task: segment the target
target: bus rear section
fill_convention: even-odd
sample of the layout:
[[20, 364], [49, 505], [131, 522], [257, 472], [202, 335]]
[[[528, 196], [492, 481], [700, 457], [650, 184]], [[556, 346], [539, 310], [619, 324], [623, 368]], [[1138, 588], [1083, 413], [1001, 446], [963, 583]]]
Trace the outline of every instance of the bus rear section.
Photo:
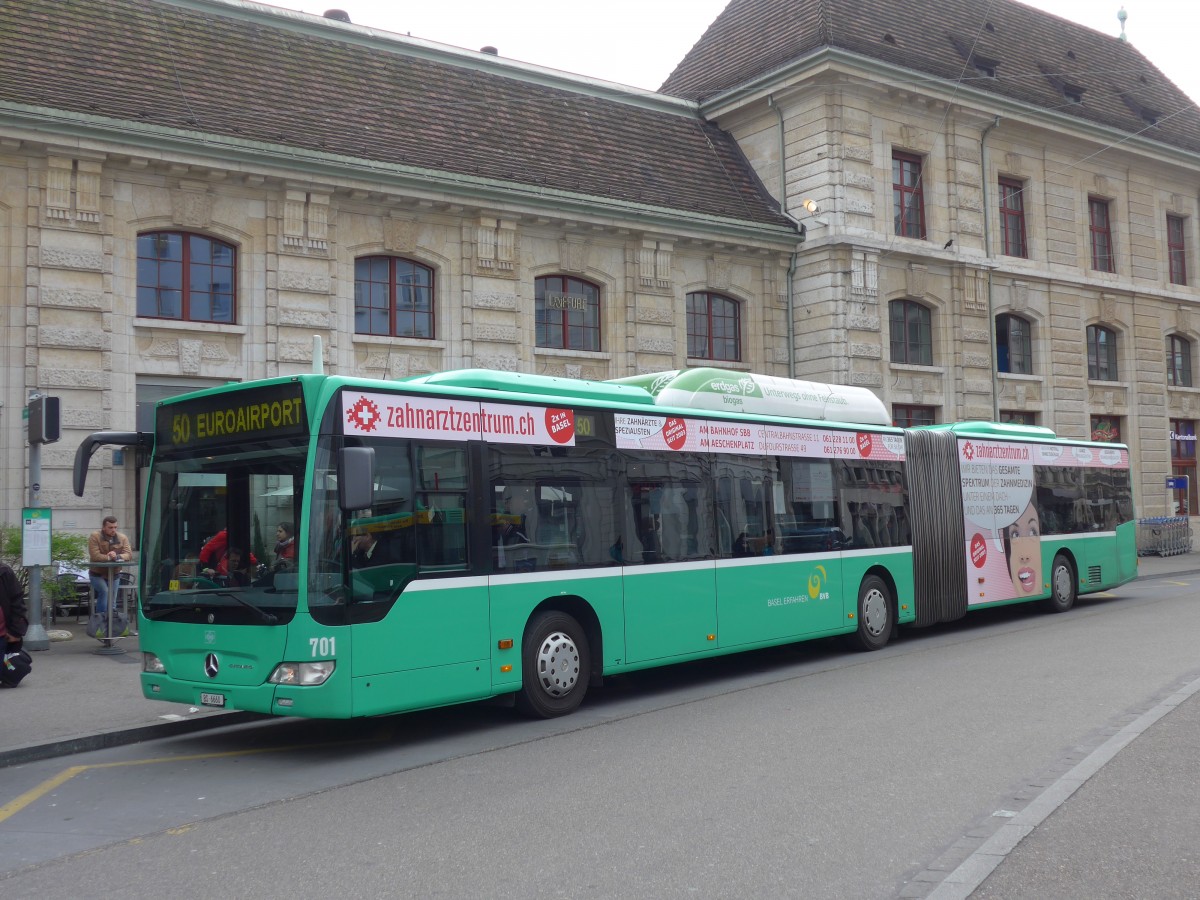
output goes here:
[[913, 562], [918, 626], [957, 619], [976, 608], [1035, 601], [1051, 613], [1069, 610], [1079, 595], [1107, 589], [1132, 580], [1137, 574], [1131, 476], [1127, 449], [1118, 445], [1088, 444], [1059, 441], [1049, 429], [981, 423], [911, 429], [906, 434], [913, 527]]

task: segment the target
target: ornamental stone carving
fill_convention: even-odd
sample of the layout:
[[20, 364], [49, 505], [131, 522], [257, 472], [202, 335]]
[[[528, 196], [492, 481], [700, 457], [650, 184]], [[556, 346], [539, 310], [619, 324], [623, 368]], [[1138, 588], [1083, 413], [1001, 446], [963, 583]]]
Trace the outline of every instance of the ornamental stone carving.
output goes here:
[[906, 272], [906, 281], [907, 285], [906, 289], [909, 296], [919, 298], [925, 297], [926, 292], [927, 270], [925, 266], [914, 263], [910, 263]]
[[[276, 345], [276, 358], [277, 362], [303, 363], [311, 367], [313, 360], [313, 343], [311, 339], [304, 341], [291, 341], [279, 340]], [[323, 361], [327, 366], [330, 361], [330, 349], [326, 340], [323, 344]]]
[[639, 249], [639, 276], [640, 284], [643, 289], [668, 290], [671, 286], [673, 244], [670, 242], [645, 239]]
[[198, 340], [181, 339], [179, 343], [180, 370], [187, 374], [199, 374], [201, 369], [203, 342]]
[[881, 331], [881, 321], [879, 316], [860, 314], [848, 316], [848, 327], [856, 330], [877, 332]]
[[1015, 311], [1022, 311], [1026, 309], [1028, 305], [1029, 286], [1025, 281], [1013, 280], [1010, 286], [1010, 306]]
[[104, 390], [111, 388], [111, 377], [109, 373], [85, 369], [64, 369], [43, 368], [39, 369], [39, 381], [42, 388], [49, 388], [60, 387], [69, 389], [76, 388], [82, 388]]
[[654, 338], [641, 336], [637, 338], [636, 347], [637, 352], [642, 352], [664, 354], [674, 354], [674, 342], [668, 338]]
[[636, 310], [636, 319], [639, 323], [659, 325], [671, 325], [674, 320], [672, 310], [639, 305]]
[[104, 332], [91, 329], [77, 329], [42, 326], [38, 328], [37, 343], [39, 347], [55, 347], [85, 350], [104, 350], [111, 349], [111, 336]]
[[102, 291], [92, 291], [73, 289], [41, 289], [39, 296], [39, 305], [43, 307], [74, 309], [99, 310], [103, 308], [105, 295]]
[[730, 284], [731, 276], [731, 261], [729, 257], [724, 255], [713, 255], [707, 261], [708, 286], [717, 290], [727, 290]]
[[104, 256], [101, 251], [90, 251], [68, 248], [42, 247], [40, 254], [40, 265], [44, 268], [82, 271], [103, 272]]
[[849, 355], [857, 358], [878, 359], [882, 359], [882, 346], [876, 343], [850, 343], [849, 348]]
[[879, 373], [865, 372], [857, 372], [851, 374], [850, 381], [851, 385], [875, 388], [882, 387], [882, 377]]
[[878, 293], [878, 256], [855, 252], [852, 257], [851, 264], [851, 295], [867, 297], [876, 297]]
[[869, 144], [865, 145], [844, 144], [842, 147], [842, 155], [843, 159], [852, 160], [869, 163], [872, 161], [872, 148]]
[[326, 295], [331, 293], [331, 281], [330, 276], [286, 271], [280, 271], [278, 275], [278, 288], [282, 290]]
[[477, 273], [497, 277], [515, 277], [515, 265], [517, 249], [517, 236], [514, 222], [482, 216], [475, 230], [475, 264]]
[[977, 353], [965, 353], [963, 356], [963, 364], [968, 367], [983, 368], [990, 368], [991, 364], [991, 359], [989, 355]]
[[961, 335], [964, 342], [985, 343], [990, 343], [991, 336], [989, 331], [981, 329], [963, 329]]
[[180, 226], [195, 228], [209, 228], [212, 223], [212, 209], [213, 201], [210, 194], [191, 191], [177, 190], [172, 192], [171, 196], [173, 220]]
[[559, 241], [560, 263], [561, 269], [568, 272], [581, 273], [586, 270], [587, 262], [590, 249], [588, 243], [582, 240], [573, 238], [567, 238]]
[[470, 298], [470, 305], [477, 309], [513, 310], [517, 309], [517, 297], [516, 293], [489, 291], [474, 291]]
[[415, 252], [419, 227], [415, 220], [393, 216], [383, 220], [383, 244], [386, 251], [393, 253], [410, 254]]
[[473, 338], [478, 341], [500, 342], [507, 343], [518, 343], [520, 336], [519, 329], [515, 326], [492, 324], [475, 324], [473, 328]]
[[281, 304], [278, 310], [278, 324], [282, 326], [301, 327], [308, 329], [333, 330], [336, 325], [335, 315], [329, 311], [298, 308], [290, 305]]
[[498, 371], [509, 372], [518, 371], [520, 367], [520, 359], [514, 355], [505, 355], [497, 354], [475, 353], [475, 362], [478, 367]]

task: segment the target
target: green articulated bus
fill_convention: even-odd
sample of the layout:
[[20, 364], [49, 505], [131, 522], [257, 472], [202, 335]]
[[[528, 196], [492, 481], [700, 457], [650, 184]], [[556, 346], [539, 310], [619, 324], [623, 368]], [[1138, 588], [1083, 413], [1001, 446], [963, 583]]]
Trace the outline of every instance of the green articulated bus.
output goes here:
[[[1035, 600], [1051, 611], [1069, 610], [1078, 595], [1131, 581], [1137, 565], [1128, 449], [1121, 446], [1060, 440], [1048, 429], [977, 422], [900, 430], [868, 390], [699, 367], [602, 383], [472, 369], [387, 381], [310, 374], [223, 386], [159, 402], [154, 433], [98, 432], [76, 454], [74, 491], [82, 496], [90, 456], [101, 445], [138, 446], [151, 457], [140, 543], [138, 623], [146, 698], [283, 715], [338, 718], [386, 714], [507, 695], [527, 714], [546, 717], [570, 713], [603, 676], [832, 635], [866, 651], [884, 647], [899, 624], [926, 625], [956, 619], [973, 609]], [[253, 568], [226, 572], [217, 557], [237, 546]], [[290, 527], [296, 536], [291, 549], [274, 546]]]

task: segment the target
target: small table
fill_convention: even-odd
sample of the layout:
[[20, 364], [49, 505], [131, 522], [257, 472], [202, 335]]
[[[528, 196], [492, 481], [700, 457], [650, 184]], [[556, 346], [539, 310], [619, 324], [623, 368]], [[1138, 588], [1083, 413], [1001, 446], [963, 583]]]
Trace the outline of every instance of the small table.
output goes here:
[[[102, 646], [93, 652], [102, 655], [118, 655], [126, 653], [125, 649], [116, 646], [116, 641], [125, 636], [112, 636], [113, 612], [117, 605], [122, 584], [117, 577], [119, 569], [137, 568], [135, 561], [108, 561], [104, 562], [89, 562], [89, 569], [107, 569], [108, 597], [106, 638], [100, 639]], [[129, 621], [128, 601], [124, 605], [125, 619]], [[93, 592], [91, 609], [95, 608]]]

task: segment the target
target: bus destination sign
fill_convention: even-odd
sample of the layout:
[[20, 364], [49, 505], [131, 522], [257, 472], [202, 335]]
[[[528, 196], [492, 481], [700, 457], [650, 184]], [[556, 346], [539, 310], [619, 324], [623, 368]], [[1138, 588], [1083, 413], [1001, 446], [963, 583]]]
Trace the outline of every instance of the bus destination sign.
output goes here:
[[168, 449], [195, 448], [260, 439], [272, 439], [302, 435], [306, 430], [306, 419], [301, 385], [296, 382], [209, 395], [192, 400], [159, 405], [156, 416], [156, 443], [159, 448]]

